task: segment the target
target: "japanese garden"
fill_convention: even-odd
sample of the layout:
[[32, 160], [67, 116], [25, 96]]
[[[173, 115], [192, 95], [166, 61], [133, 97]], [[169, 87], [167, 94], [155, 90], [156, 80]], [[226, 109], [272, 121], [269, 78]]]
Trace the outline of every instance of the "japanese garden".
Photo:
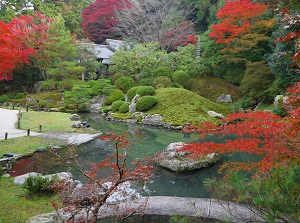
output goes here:
[[2, 0], [0, 4], [0, 194], [0, 222], [52, 223], [61, 222], [156, 222], [177, 223], [200, 222], [274, 222], [295, 223], [300, 221], [300, 4], [297, 0]]

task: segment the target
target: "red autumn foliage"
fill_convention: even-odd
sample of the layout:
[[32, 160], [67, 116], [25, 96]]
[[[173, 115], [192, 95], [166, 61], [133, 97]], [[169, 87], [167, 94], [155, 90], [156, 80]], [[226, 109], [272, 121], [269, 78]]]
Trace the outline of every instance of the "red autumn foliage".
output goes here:
[[83, 19], [82, 24], [82, 28], [84, 32], [85, 37], [89, 38], [90, 40], [95, 42], [100, 43], [104, 42], [107, 38], [114, 38], [117, 34], [113, 28], [113, 26], [117, 23], [117, 19], [115, 15], [115, 10], [121, 10], [124, 6], [124, 2], [117, 0], [97, 0], [86, 8], [84, 10], [82, 14]]
[[218, 11], [217, 16], [221, 23], [213, 25], [211, 28], [213, 30], [209, 34], [210, 37], [216, 39], [216, 43], [223, 43], [228, 44], [232, 41], [237, 37], [241, 35], [250, 31], [252, 27], [252, 21], [259, 17], [268, 9], [268, 5], [261, 4], [253, 2], [250, 0], [237, 0], [235, 1], [226, 1], [226, 5]]
[[45, 17], [41, 13], [37, 13], [33, 16], [21, 16], [17, 18], [14, 18], [11, 22], [7, 24], [0, 20], [0, 80], [12, 80], [12, 74], [16, 67], [21, 65], [28, 64], [30, 57], [34, 55], [41, 45], [44, 44], [47, 39], [47, 34], [46, 32], [49, 28], [50, 19]]
[[235, 167], [241, 169], [248, 171], [257, 170], [261, 172], [267, 171], [274, 167], [280, 166], [288, 162], [299, 161], [300, 155], [300, 111], [299, 107], [300, 99], [300, 82], [288, 88], [289, 102], [288, 106], [290, 110], [288, 117], [282, 118], [269, 112], [257, 112], [249, 111], [246, 113], [240, 113], [230, 114], [227, 118], [223, 119], [221, 124], [205, 123], [191, 127], [186, 131], [200, 133], [200, 139], [212, 134], [222, 138], [228, 135], [235, 135], [237, 139], [226, 140], [226, 143], [202, 142], [197, 142], [191, 143], [182, 150], [187, 150], [192, 152], [192, 156], [200, 156], [214, 152], [221, 153], [219, 154], [242, 152], [259, 155], [262, 159], [258, 162], [244, 163], [235, 163]]

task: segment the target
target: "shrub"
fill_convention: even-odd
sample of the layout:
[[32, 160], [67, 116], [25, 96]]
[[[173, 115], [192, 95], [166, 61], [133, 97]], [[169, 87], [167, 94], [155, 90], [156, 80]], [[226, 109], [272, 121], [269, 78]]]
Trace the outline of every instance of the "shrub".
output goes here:
[[127, 92], [127, 97], [130, 102], [135, 96], [138, 89], [142, 87], [143, 86], [138, 86], [130, 88]]
[[161, 86], [158, 88], [167, 87], [172, 83], [172, 81], [169, 77], [163, 76], [161, 76], [156, 78], [153, 80], [153, 84], [157, 89], [159, 84]]
[[56, 89], [56, 82], [54, 80], [50, 79], [42, 82], [41, 83], [41, 90], [52, 90]]
[[9, 96], [5, 95], [1, 95], [0, 98], [0, 103], [3, 103], [9, 100]]
[[124, 102], [125, 101], [119, 100], [115, 101], [114, 101], [111, 106], [111, 110], [114, 112], [118, 111], [121, 106]]
[[139, 85], [144, 86], [151, 86], [153, 82], [154, 78], [152, 77], [148, 77], [150, 78], [141, 78], [138, 83]]
[[284, 117], [288, 114], [287, 113], [284, 109], [277, 108], [273, 108], [272, 110], [272, 114], [273, 113], [282, 117]]
[[123, 76], [122, 74], [116, 73], [115, 73], [112, 78], [112, 84], [115, 84], [116, 80]]
[[167, 67], [160, 67], [156, 69], [155, 69], [153, 73], [152, 71], [152, 76], [155, 77], [165, 76], [166, 77], [171, 77], [172, 73], [172, 72], [171, 68]]
[[181, 86], [177, 83], [171, 83], [170, 86], [172, 88], [181, 88]]
[[121, 113], [127, 113], [129, 110], [129, 105], [132, 103], [128, 102], [125, 102], [120, 106], [119, 111]]
[[187, 89], [190, 87], [190, 78], [188, 74], [188, 73], [185, 72], [181, 70], [174, 72], [172, 76], [172, 80], [176, 83]]
[[26, 189], [27, 190], [29, 194], [34, 195], [34, 194], [47, 193], [53, 193], [51, 187], [54, 182], [54, 180], [53, 179], [40, 176], [29, 176], [26, 180], [22, 187]]
[[137, 102], [136, 105], [136, 109], [139, 111], [146, 111], [150, 109], [156, 104], [157, 104], [158, 101], [156, 97], [152, 96], [145, 96], [141, 97]]
[[106, 79], [100, 79], [98, 80], [92, 80], [88, 81], [88, 83], [91, 87], [91, 93], [93, 96], [100, 95], [109, 95], [109, 89], [111, 89], [115, 87], [112, 85], [110, 80]]
[[110, 105], [115, 101], [119, 100], [124, 97], [124, 95], [122, 91], [118, 89], [115, 89], [111, 91], [105, 103], [106, 105]]
[[142, 86], [137, 90], [136, 94], [141, 95], [139, 96], [153, 95], [155, 94], [155, 90], [154, 87], [150, 86]]
[[119, 78], [118, 78], [115, 83], [116, 87], [121, 90], [125, 93], [131, 88], [135, 85], [134, 81], [131, 77], [123, 76]]
[[103, 112], [107, 114], [107, 113], [111, 111], [111, 108], [105, 108], [101, 111]]
[[17, 93], [15, 97], [15, 99], [21, 99], [25, 98], [25, 93]]

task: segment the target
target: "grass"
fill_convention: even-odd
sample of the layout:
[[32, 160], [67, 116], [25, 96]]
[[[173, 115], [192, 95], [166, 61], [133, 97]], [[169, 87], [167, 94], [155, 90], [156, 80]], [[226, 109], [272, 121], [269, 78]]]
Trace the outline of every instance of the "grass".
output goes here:
[[197, 94], [182, 88], [164, 88], [156, 90], [155, 96], [158, 98], [158, 104], [147, 112], [149, 114], [155, 114], [157, 113], [162, 115], [165, 122], [171, 122], [175, 125], [182, 125], [187, 122], [198, 124], [199, 122], [212, 121], [216, 121], [216, 119], [211, 117], [207, 115], [207, 112], [211, 110], [225, 115], [229, 113], [229, 108], [221, 104], [217, 104], [206, 99], [202, 97]]
[[21, 122], [21, 126], [20, 124], [21, 129], [31, 129], [29, 130], [38, 132], [39, 130], [39, 126], [42, 125], [42, 131], [45, 132], [63, 133], [72, 132], [88, 133], [94, 131], [92, 128], [78, 129], [73, 128], [72, 125], [73, 121], [69, 119], [71, 115], [66, 113], [56, 112], [42, 112], [28, 111], [30, 112], [23, 113], [22, 115]]
[[54, 209], [51, 204], [52, 199], [58, 199], [58, 197], [54, 195], [41, 196], [41, 197], [36, 196], [28, 198], [26, 195], [26, 191], [19, 185], [15, 185], [13, 182], [13, 178], [6, 178], [0, 177], [0, 195], [1, 199], [0, 208], [0, 222], [11, 223], [23, 223], [29, 218], [39, 214], [48, 213], [52, 212]]
[[25, 137], [11, 138], [13, 139], [4, 140], [0, 140], [0, 156], [4, 154], [4, 153], [25, 154], [28, 152], [37, 150], [40, 147], [44, 147], [48, 146], [53, 143], [55, 145], [62, 145], [66, 144], [66, 142], [62, 140], [47, 138], [42, 138], [34, 136], [23, 136]]

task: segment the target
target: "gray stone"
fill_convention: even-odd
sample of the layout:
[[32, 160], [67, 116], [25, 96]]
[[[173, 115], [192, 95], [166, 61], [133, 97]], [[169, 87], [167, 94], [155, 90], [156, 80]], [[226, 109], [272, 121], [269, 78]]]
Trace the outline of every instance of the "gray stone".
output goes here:
[[221, 119], [225, 117], [221, 114], [214, 111], [208, 111], [207, 114], [212, 117]]
[[82, 126], [81, 121], [77, 121], [77, 122], [72, 123], [72, 127], [75, 128], [81, 128]]
[[46, 103], [49, 104], [53, 103], [54, 100], [52, 99], [46, 99]]
[[273, 103], [276, 108], [280, 108], [281, 109], [283, 108], [286, 103], [287, 105], [288, 99], [288, 97], [286, 96], [281, 95], [277, 95], [274, 99], [274, 103]]
[[57, 108], [50, 108], [49, 111], [52, 112], [59, 112], [59, 109]]
[[10, 178], [10, 174], [6, 173], [7, 174], [3, 174], [2, 177], [5, 178]]
[[37, 149], [36, 152], [46, 152], [47, 150], [47, 148], [43, 147], [41, 147]]
[[70, 120], [75, 121], [79, 121], [80, 120], [80, 116], [77, 114], [72, 114], [70, 118]]
[[34, 172], [31, 172], [15, 177], [14, 182], [15, 184], [20, 185], [24, 184], [26, 180], [29, 176], [42, 176], [42, 174]]
[[175, 142], [177, 143], [172, 143], [168, 145], [168, 146], [160, 156], [157, 160], [158, 165], [164, 168], [174, 172], [184, 172], [196, 170], [205, 167], [207, 167], [220, 159], [219, 155], [215, 153], [212, 153], [202, 157], [194, 158], [189, 157], [190, 152], [186, 151], [178, 151], [188, 144], [186, 144], [182, 142]]
[[140, 95], [136, 94], [132, 100], [131, 101], [132, 103], [136, 103], [140, 98]]
[[33, 217], [25, 221], [25, 223], [53, 223], [57, 222], [54, 217], [54, 214], [52, 213], [46, 213], [48, 214], [43, 214], [36, 216]]
[[227, 103], [231, 103], [232, 102], [232, 98], [231, 95], [222, 94], [222, 95], [217, 98], [216, 101], [216, 102]]
[[142, 123], [148, 125], [161, 126], [165, 123], [162, 122], [163, 118], [161, 115], [157, 114], [152, 114], [154, 115], [146, 115], [142, 121]]
[[131, 103], [129, 106], [129, 111], [130, 113], [134, 113], [136, 110], [136, 104], [135, 103]]

